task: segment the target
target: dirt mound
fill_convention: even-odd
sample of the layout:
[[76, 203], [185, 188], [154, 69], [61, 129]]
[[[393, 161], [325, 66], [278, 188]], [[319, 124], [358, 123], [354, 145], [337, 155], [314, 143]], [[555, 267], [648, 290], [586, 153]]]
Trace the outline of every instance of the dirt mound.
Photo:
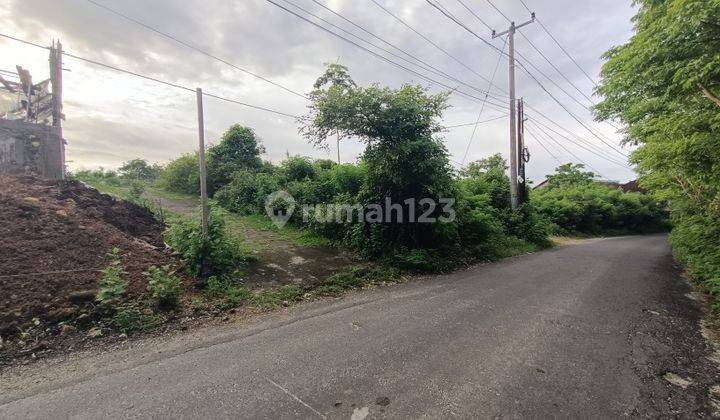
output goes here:
[[78, 182], [52, 182], [29, 177], [13, 177], [0, 174], [0, 334], [13, 334], [35, 317], [45, 321], [55, 321], [76, 315], [81, 308], [92, 301], [100, 275], [99, 271], [111, 262], [108, 253], [115, 247], [121, 249], [129, 283], [128, 294], [136, 296], [145, 292], [148, 279], [142, 274], [151, 265], [175, 264], [174, 258], [164, 249], [162, 237], [164, 225], [156, 220], [148, 210], [131, 203], [120, 201], [91, 189]]

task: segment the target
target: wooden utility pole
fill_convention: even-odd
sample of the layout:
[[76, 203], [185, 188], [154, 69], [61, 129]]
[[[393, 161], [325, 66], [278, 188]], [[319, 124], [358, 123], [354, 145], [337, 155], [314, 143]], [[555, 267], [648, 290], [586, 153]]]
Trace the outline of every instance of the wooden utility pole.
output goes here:
[[532, 12], [532, 19], [517, 26], [512, 21], [509, 29], [501, 33], [494, 31], [492, 35], [493, 39], [507, 34], [509, 47], [509, 83], [510, 99], [509, 103], [510, 111], [510, 183], [511, 206], [514, 211], [518, 208], [518, 157], [516, 111], [515, 54], [514, 37], [516, 30], [529, 24], [535, 22], [535, 14]]
[[196, 92], [197, 99], [198, 119], [199, 141], [199, 158], [200, 184], [202, 211], [202, 232], [205, 237], [208, 233], [208, 224], [209, 214], [207, 190], [206, 173], [204, 131], [203, 97], [202, 89], [197, 87]]

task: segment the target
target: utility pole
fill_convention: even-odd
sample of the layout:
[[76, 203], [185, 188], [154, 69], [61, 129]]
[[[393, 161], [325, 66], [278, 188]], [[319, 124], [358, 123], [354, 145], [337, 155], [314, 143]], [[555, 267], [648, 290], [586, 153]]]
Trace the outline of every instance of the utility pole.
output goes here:
[[518, 174], [517, 178], [518, 184], [518, 200], [520, 205], [527, 201], [527, 190], [525, 164], [529, 161], [530, 156], [528, 150], [525, 146], [524, 127], [525, 120], [524, 111], [524, 101], [522, 97], [518, 102], [518, 120], [517, 124], [518, 154]]
[[61, 147], [62, 170], [61, 179], [65, 179], [65, 141], [63, 137], [62, 126], [62, 120], [64, 117], [62, 112], [63, 108], [62, 91], [62, 61], [63, 53], [62, 44], [53, 40], [53, 44], [50, 50], [49, 62], [50, 66], [51, 89], [52, 101], [52, 124], [61, 142], [60, 149]]
[[199, 140], [199, 155], [200, 185], [202, 209], [202, 234], [207, 237], [208, 231], [208, 223], [209, 215], [207, 190], [206, 175], [204, 131], [203, 98], [202, 88], [196, 88], [197, 102], [198, 118]]
[[518, 158], [516, 112], [515, 73], [515, 54], [514, 37], [516, 30], [532, 23], [535, 21], [535, 14], [531, 13], [531, 20], [515, 26], [515, 22], [511, 22], [510, 27], [507, 31], [500, 33], [493, 31], [492, 38], [494, 39], [508, 34], [509, 54], [509, 85], [510, 99], [509, 103], [510, 113], [510, 180], [511, 204], [512, 210], [518, 209]]

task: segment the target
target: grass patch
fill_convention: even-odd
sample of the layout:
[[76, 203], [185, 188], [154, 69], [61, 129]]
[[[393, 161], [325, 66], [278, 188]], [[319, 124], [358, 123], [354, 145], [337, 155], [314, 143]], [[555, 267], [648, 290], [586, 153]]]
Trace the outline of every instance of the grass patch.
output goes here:
[[284, 239], [298, 246], [312, 247], [325, 246], [332, 246], [332, 241], [312, 231], [298, 228], [293, 226], [287, 225], [281, 229], [274, 225], [272, 221], [265, 215], [253, 215], [241, 216], [232, 214], [230, 218], [234, 220], [239, 226], [244, 226], [259, 230], [270, 231], [278, 234]]
[[302, 299], [306, 291], [301, 286], [295, 285], [286, 285], [275, 289], [265, 289], [254, 295], [251, 301], [264, 309], [274, 309], [281, 306], [287, 306]]

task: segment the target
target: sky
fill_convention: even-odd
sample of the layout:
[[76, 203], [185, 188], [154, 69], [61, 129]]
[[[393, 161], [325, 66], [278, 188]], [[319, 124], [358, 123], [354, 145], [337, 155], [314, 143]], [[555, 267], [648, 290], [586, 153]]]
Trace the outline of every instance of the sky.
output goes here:
[[[415, 72], [395, 66], [304, 21], [265, 0], [0, 0], [0, 33], [47, 46], [58, 38], [68, 53], [183, 86], [292, 115], [306, 114], [308, 100], [235, 68], [240, 67], [298, 93], [308, 93], [327, 62], [345, 64], [358, 85], [376, 84], [397, 88], [406, 83], [420, 84], [433, 93], [454, 89], [442, 121], [446, 127], [493, 119], [475, 126], [452, 127], [440, 134], [455, 168], [498, 152], [509, 156], [508, 59], [433, 8], [427, 0], [272, 0], [303, 15], [293, 4], [393, 53], [395, 57], [346, 34], [342, 34]], [[631, 19], [635, 12], [630, 0], [524, 0], [540, 21], [579, 64], [580, 70], [536, 21], [519, 30], [514, 43], [526, 70], [516, 69], [517, 95], [527, 103], [526, 144], [531, 156], [526, 168], [530, 180], [540, 181], [562, 162], [585, 163], [606, 180], [626, 181], [636, 177], [625, 156], [631, 150], [620, 145], [622, 137], [617, 123], [595, 122], [588, 107], [602, 98], [592, 95], [602, 66], [602, 53], [627, 41], [632, 33]], [[198, 137], [195, 93], [92, 65], [66, 56], [63, 63], [64, 132], [69, 169], [116, 168], [124, 161], [138, 157], [160, 164], [197, 149]], [[252, 127], [266, 148], [265, 159], [279, 164], [288, 154], [336, 159], [335, 145], [318, 149], [298, 134], [296, 119], [208, 97], [204, 101], [206, 141], [214, 145], [229, 126], [236, 123]], [[494, 47], [504, 49], [506, 38], [492, 39], [489, 26], [501, 32], [510, 26], [503, 14], [518, 23], [528, 20], [530, 14], [519, 0], [433, 0]], [[0, 37], [0, 70], [13, 70], [17, 64], [31, 71], [36, 82], [48, 77], [48, 51]], [[339, 147], [342, 162], [356, 162], [365, 147], [359, 139], [344, 139]], [[104, 5], [234, 65], [230, 66], [99, 7]], [[320, 6], [325, 6], [393, 45], [384, 44]], [[427, 63], [422, 69], [400, 49]], [[377, 3], [410, 25], [409, 29], [381, 8]], [[482, 102], [489, 87], [492, 94], [484, 107]]]

